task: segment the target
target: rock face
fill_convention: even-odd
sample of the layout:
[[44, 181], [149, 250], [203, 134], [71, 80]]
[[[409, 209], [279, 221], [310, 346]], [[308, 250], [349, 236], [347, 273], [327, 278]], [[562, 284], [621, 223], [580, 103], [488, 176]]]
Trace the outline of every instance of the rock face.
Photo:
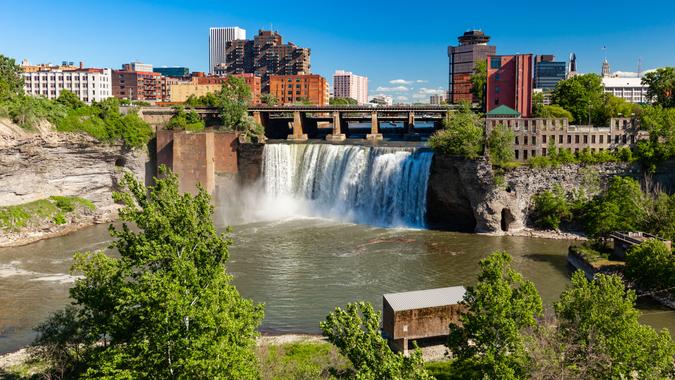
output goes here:
[[124, 169], [131, 170], [140, 180], [146, 180], [146, 165], [149, 169], [154, 166], [150, 163], [146, 149], [128, 150], [120, 144], [104, 144], [87, 135], [70, 133], [43, 132], [45, 133], [21, 135], [0, 134], [0, 206], [4, 206], [24, 203], [56, 195], [78, 196], [91, 200], [100, 209], [105, 209], [112, 205], [111, 192], [115, 189]]
[[585, 167], [581, 165], [565, 165], [558, 168], [539, 169], [527, 167], [521, 167], [506, 173], [498, 179], [487, 160], [483, 158], [472, 160], [435, 154], [432, 162], [428, 187], [427, 218], [430, 225], [436, 227], [479, 232], [519, 231], [525, 228], [533, 195], [559, 184], [567, 190], [586, 188], [593, 192], [600, 191], [609, 178], [615, 175], [625, 175], [639, 177], [639, 168], [625, 163], [610, 163]]

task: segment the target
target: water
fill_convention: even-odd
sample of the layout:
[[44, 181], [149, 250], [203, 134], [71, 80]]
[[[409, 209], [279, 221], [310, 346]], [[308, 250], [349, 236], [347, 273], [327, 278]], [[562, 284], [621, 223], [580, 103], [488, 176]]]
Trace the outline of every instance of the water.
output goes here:
[[273, 199], [272, 204], [291, 203], [298, 204], [295, 215], [320, 216], [343, 221], [388, 227], [398, 226], [413, 227], [424, 227], [425, 221], [427, 186], [432, 153], [415, 149], [318, 144], [269, 144], [264, 147], [263, 162], [263, 179], [265, 195]]

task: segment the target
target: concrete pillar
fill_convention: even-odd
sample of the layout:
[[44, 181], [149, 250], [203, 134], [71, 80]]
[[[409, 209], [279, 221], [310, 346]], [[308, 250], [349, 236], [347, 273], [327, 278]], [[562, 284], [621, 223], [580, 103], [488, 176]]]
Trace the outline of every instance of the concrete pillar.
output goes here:
[[383, 138], [382, 134], [380, 133], [379, 132], [379, 125], [377, 113], [376, 111], [375, 111], [371, 113], [371, 133], [366, 136], [367, 139], [373, 141], [382, 140]]
[[414, 131], [415, 120], [415, 116], [414, 111], [410, 111], [408, 114], [408, 128], [407, 132], [409, 133], [413, 133]]
[[292, 135], [288, 135], [287, 140], [296, 141], [304, 141], [308, 140], [308, 135], [303, 133], [302, 119], [302, 115], [300, 111], [294, 111], [294, 118], [292, 124]]
[[261, 112], [259, 111], [254, 111], [253, 113], [253, 117], [255, 121], [259, 124], [263, 125], [262, 117], [261, 116]]
[[346, 135], [343, 133], [341, 133], [341, 126], [340, 115], [339, 111], [335, 111], [332, 115], [333, 119], [333, 128], [332, 133], [326, 136], [326, 140], [331, 142], [342, 141], [346, 140]]

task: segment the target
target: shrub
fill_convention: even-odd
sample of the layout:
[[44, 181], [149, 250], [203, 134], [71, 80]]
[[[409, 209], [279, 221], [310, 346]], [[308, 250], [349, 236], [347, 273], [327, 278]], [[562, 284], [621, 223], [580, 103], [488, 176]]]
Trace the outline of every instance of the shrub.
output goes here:
[[479, 116], [472, 112], [468, 104], [462, 104], [458, 111], [453, 113], [449, 113], [447, 118], [444, 122], [445, 128], [435, 132], [429, 140], [429, 146], [437, 152], [446, 154], [463, 156], [469, 158], [476, 158], [481, 154], [483, 146], [483, 127], [482, 122]]
[[669, 290], [671, 294], [675, 295], [675, 256], [672, 252], [664, 243], [657, 239], [651, 239], [633, 247], [626, 253], [626, 263], [625, 274], [628, 279], [632, 281], [641, 288], [647, 290]]
[[552, 190], [547, 190], [538, 194], [533, 197], [533, 207], [532, 216], [535, 226], [545, 229], [552, 229], [556, 230], [560, 228], [561, 223], [571, 221], [572, 217], [571, 207], [568, 202], [567, 198], [561, 185], [556, 184]]

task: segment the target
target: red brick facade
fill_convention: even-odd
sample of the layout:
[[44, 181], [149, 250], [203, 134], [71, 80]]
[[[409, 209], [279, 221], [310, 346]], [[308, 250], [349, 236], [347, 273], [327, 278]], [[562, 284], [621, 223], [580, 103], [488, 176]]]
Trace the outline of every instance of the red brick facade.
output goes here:
[[517, 55], [490, 55], [487, 59], [487, 76], [486, 109], [488, 112], [501, 105], [505, 105], [519, 112], [523, 118], [531, 117], [532, 93], [532, 72], [533, 74], [532, 54], [519, 54]]

